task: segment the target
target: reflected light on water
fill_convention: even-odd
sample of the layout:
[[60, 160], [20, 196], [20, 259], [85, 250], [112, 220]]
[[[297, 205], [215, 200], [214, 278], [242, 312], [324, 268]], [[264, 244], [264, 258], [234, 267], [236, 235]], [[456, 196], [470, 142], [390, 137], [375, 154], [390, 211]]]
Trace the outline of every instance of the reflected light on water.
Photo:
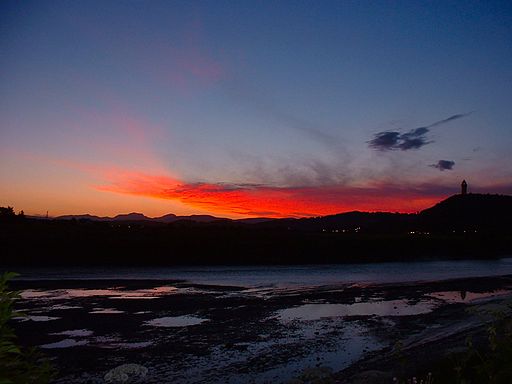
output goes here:
[[50, 349], [67, 348], [71, 347], [87, 345], [87, 341], [83, 340], [79, 340], [79, 341], [72, 339], [65, 339], [58, 342], [46, 344], [40, 346], [41, 348]]
[[277, 316], [280, 320], [285, 322], [295, 320], [310, 321], [325, 318], [352, 316], [406, 316], [417, 315], [431, 312], [435, 306], [434, 302], [424, 301], [410, 304], [407, 300], [391, 300], [389, 301], [362, 302], [351, 304], [305, 304], [298, 307], [287, 308], [278, 312]]
[[145, 325], [153, 326], [158, 327], [181, 327], [197, 325], [209, 320], [194, 316], [184, 315], [185, 316], [166, 317], [156, 318], [149, 321], [145, 322]]
[[428, 295], [429, 296], [438, 299], [442, 300], [448, 303], [466, 303], [494, 298], [508, 295], [512, 294], [510, 290], [500, 289], [502, 290], [498, 290], [487, 292], [481, 292], [459, 291], [449, 291], [435, 292]]
[[148, 289], [125, 290], [120, 287], [101, 289], [70, 289], [48, 290], [42, 290], [28, 289], [21, 292], [20, 296], [24, 299], [37, 299], [58, 300], [87, 297], [100, 296], [108, 296], [109, 298], [132, 299], [151, 299], [166, 295], [177, 293], [178, 288], [171, 286], [162, 286]]

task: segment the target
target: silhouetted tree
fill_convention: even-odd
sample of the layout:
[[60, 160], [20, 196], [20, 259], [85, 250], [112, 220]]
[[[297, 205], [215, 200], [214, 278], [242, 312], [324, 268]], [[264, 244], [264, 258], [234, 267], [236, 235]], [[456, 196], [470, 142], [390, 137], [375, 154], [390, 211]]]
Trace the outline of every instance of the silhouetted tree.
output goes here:
[[7, 206], [9, 207], [0, 207], [0, 219], [11, 219], [16, 217], [16, 215], [13, 207]]

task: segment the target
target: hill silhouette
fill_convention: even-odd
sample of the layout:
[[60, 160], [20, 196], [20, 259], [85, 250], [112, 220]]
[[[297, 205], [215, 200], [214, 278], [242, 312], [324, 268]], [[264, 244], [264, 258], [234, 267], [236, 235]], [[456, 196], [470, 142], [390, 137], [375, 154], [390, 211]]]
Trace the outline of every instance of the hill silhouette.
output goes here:
[[[126, 222], [134, 223], [141, 222], [166, 223], [170, 223], [182, 220], [203, 223], [209, 223], [217, 221], [231, 220], [226, 218], [221, 218], [210, 215], [197, 215], [179, 216], [171, 213], [158, 217], [150, 218], [141, 213], [133, 212], [126, 214], [119, 214], [113, 217], [101, 217], [88, 214], [76, 215], [66, 215], [55, 217], [56, 220], [80, 220], [103, 221]], [[252, 219], [241, 219], [240, 221], [246, 222], [252, 220], [257, 221], [262, 221], [270, 219], [258, 218]]]
[[234, 220], [198, 215], [187, 216], [165, 215], [158, 218], [149, 218], [139, 213], [124, 214], [110, 218], [87, 215], [69, 216], [45, 220], [15, 215], [12, 208], [1, 208], [0, 213], [0, 264], [53, 265], [96, 265], [100, 264], [123, 265], [236, 264], [289, 264], [366, 262], [450, 258], [489, 258], [512, 254], [512, 196], [470, 194], [453, 196], [417, 214], [408, 214], [381, 212], [351, 212], [321, 217], [297, 219], [260, 219]]
[[288, 227], [301, 230], [352, 231], [371, 233], [395, 233], [417, 231], [444, 232], [450, 231], [479, 230], [499, 232], [510, 230], [512, 226], [512, 196], [505, 195], [473, 194], [462, 195], [458, 194], [450, 197], [429, 208], [422, 211], [418, 214], [409, 214], [382, 212], [362, 212], [356, 211], [315, 218], [293, 219], [283, 219], [265, 225]]
[[502, 195], [466, 194], [468, 195], [455, 195], [444, 200], [432, 207], [422, 211], [419, 216], [421, 222], [428, 224], [461, 230], [479, 229], [494, 230], [498, 232], [512, 228], [512, 196]]
[[272, 228], [291, 228], [299, 230], [327, 230], [350, 231], [359, 228], [358, 231], [385, 232], [394, 232], [415, 229], [424, 229], [439, 230], [440, 225], [446, 230], [474, 229], [478, 227], [499, 230], [512, 224], [512, 196], [505, 195], [473, 194], [462, 195], [458, 194], [445, 199], [434, 206], [426, 209], [417, 214], [410, 214], [383, 212], [365, 212], [355, 211], [313, 218], [289, 219], [253, 218], [235, 220], [207, 215], [200, 215], [178, 216], [172, 213], [152, 218], [136, 212], [125, 214], [120, 214], [113, 217], [101, 217], [87, 214], [58, 216], [55, 220], [81, 220], [122, 222], [129, 223], [174, 223], [180, 221], [188, 221], [198, 223], [214, 223], [225, 222], [251, 224]]

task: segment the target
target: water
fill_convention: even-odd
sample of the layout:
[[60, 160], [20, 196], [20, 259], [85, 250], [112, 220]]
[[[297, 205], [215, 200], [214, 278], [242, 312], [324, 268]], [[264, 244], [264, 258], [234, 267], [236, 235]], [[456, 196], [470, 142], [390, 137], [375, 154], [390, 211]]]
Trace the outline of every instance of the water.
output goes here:
[[85, 337], [92, 336], [93, 332], [89, 330], [85, 329], [78, 329], [74, 330], [68, 330], [60, 332], [54, 333], [51, 335], [57, 335], [57, 336], [61, 335], [73, 337]]
[[162, 317], [156, 318], [146, 322], [145, 325], [159, 327], [183, 327], [201, 324], [202, 323], [209, 320], [207, 319], [199, 318], [195, 316], [184, 315], [186, 316]]
[[87, 343], [86, 341], [82, 340], [78, 341], [74, 339], [65, 339], [57, 342], [41, 345], [40, 347], [44, 349], [52, 349], [67, 348], [86, 345]]
[[[394, 262], [363, 264], [284, 266], [250, 266], [168, 267], [123, 267], [101, 268], [97, 267], [85, 268], [22, 268], [17, 270], [21, 275], [18, 279], [34, 280], [45, 279], [106, 279], [116, 279], [183, 280], [197, 284], [252, 287], [262, 287], [266, 286], [279, 287], [334, 285], [342, 283], [370, 283], [375, 284], [405, 282], [442, 280], [457, 278], [506, 275], [512, 273], [512, 257], [494, 260], [479, 260], [404, 262]], [[141, 295], [147, 297], [157, 296], [160, 292], [147, 292]]]
[[313, 320], [319, 320], [323, 318], [354, 316], [408, 316], [429, 313], [435, 307], [434, 303], [427, 301], [416, 303], [410, 303], [405, 300], [384, 300], [386, 301], [363, 302], [351, 304], [327, 304], [323, 303], [317, 304], [305, 304], [298, 307], [287, 308], [278, 312], [278, 318], [284, 322], [296, 320], [310, 321]]
[[[178, 288], [170, 286], [163, 286], [149, 289], [127, 290], [117, 288], [101, 289], [63, 289], [47, 290], [43, 291], [34, 289], [28, 289], [21, 292], [21, 297], [24, 299], [38, 299], [59, 300], [86, 297], [99, 296], [105, 296], [111, 299], [154, 299], [160, 296], [174, 293], [178, 291]], [[61, 309], [71, 309], [69, 308], [58, 308]]]

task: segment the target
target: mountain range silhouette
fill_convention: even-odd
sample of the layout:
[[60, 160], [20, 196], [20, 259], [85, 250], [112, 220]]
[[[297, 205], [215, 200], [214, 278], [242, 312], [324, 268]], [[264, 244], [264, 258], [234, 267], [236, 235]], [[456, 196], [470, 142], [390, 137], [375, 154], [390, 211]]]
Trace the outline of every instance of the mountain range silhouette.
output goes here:
[[409, 214], [385, 212], [366, 212], [354, 211], [321, 217], [294, 219], [287, 218], [277, 219], [259, 217], [243, 219], [231, 219], [218, 217], [210, 215], [197, 215], [179, 216], [171, 213], [161, 216], [152, 218], [136, 212], [125, 214], [120, 214], [113, 217], [101, 217], [88, 214], [58, 216], [53, 219], [58, 220], [81, 220], [134, 223], [150, 222], [157, 223], [174, 223], [182, 221], [197, 223], [234, 223], [255, 224], [270, 227], [291, 227], [295, 229], [307, 229], [312, 230], [338, 227], [345, 229], [360, 227], [373, 228], [384, 226], [394, 226], [404, 229], [410, 225], [431, 226], [463, 227], [500, 226], [512, 225], [512, 196], [504, 195], [478, 194], [470, 194], [464, 195], [456, 194], [416, 214]]

